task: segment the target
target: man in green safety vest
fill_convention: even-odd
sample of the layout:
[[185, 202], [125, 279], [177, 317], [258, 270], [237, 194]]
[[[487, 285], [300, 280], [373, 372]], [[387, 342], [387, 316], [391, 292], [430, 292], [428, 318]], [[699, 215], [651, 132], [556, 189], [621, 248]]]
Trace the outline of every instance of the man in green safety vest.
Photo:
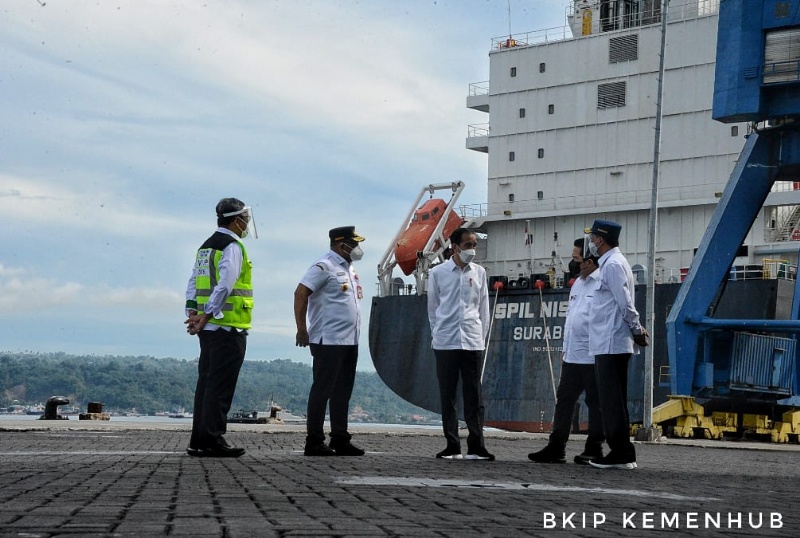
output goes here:
[[238, 457], [244, 454], [244, 449], [230, 446], [223, 437], [226, 432], [227, 420], [241, 367], [245, 357], [247, 332], [251, 327], [251, 316], [253, 305], [251, 274], [252, 265], [241, 239], [248, 235], [256, 236], [251, 209], [235, 198], [223, 198], [216, 207], [218, 229], [199, 248], [186, 292], [187, 333], [199, 336], [200, 354], [198, 366], [198, 379], [195, 392], [192, 433], [187, 454], [196, 457]]

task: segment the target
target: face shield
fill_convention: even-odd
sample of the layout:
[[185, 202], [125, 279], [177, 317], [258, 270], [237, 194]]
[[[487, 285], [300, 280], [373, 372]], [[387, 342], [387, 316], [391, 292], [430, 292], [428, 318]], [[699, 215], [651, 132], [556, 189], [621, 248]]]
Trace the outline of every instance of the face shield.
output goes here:
[[242, 227], [241, 238], [249, 237], [258, 238], [252, 209], [250, 206], [246, 206], [239, 210], [222, 214], [222, 217], [237, 217]]
[[585, 228], [583, 231], [584, 234], [583, 239], [583, 251], [582, 255], [584, 260], [590, 256], [594, 256], [595, 258], [599, 258], [601, 254], [597, 251], [597, 247], [592, 240], [592, 228]]
[[584, 228], [584, 236], [583, 243], [582, 254], [583, 260], [593, 255], [591, 249], [590, 245], [592, 245], [591, 236], [591, 228]]

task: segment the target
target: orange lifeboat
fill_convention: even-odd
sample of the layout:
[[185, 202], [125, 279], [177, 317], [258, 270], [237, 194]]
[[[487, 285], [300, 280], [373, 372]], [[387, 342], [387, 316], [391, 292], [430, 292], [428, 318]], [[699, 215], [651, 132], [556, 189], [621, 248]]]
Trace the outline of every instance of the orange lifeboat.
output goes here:
[[[397, 243], [394, 250], [395, 260], [405, 275], [410, 275], [415, 270], [418, 255], [424, 248], [442, 218], [448, 203], [441, 199], [430, 199], [416, 210], [408, 227], [403, 233]], [[449, 212], [442, 234], [446, 238], [465, 221], [454, 212]], [[440, 245], [436, 244], [435, 249]]]

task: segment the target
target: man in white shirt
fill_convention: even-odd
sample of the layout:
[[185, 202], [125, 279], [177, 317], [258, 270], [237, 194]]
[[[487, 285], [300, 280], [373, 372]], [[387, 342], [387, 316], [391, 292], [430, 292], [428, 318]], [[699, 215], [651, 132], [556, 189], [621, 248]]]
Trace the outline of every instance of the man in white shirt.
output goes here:
[[443, 430], [447, 443], [446, 449], [437, 454], [437, 458], [453, 459], [461, 457], [461, 453], [456, 402], [456, 391], [458, 382], [461, 377], [465, 420], [468, 430], [466, 459], [493, 461], [495, 457], [487, 451], [484, 444], [483, 429], [484, 412], [480, 379], [484, 348], [489, 326], [488, 282], [484, 268], [472, 262], [477, 244], [477, 235], [462, 227], [451, 233], [450, 240], [453, 253], [451, 258], [430, 270], [427, 294], [428, 313], [432, 336], [432, 346], [436, 359], [442, 411]]
[[552, 429], [547, 447], [528, 455], [529, 459], [537, 463], [565, 463], [565, 450], [579, 397], [585, 391], [585, 402], [588, 409], [588, 434], [583, 452], [574, 458], [574, 463], [585, 464], [603, 456], [602, 445], [605, 439], [595, 373], [594, 358], [589, 351], [589, 334], [590, 316], [589, 305], [598, 282], [597, 259], [584, 252], [584, 238], [574, 241], [572, 260], [579, 265], [580, 271], [570, 290], [568, 308], [563, 337], [564, 347]]
[[618, 247], [621, 226], [615, 222], [604, 220], [595, 220], [591, 229], [589, 248], [592, 254], [599, 256], [599, 270], [598, 285], [590, 304], [591, 321], [589, 335], [590, 352], [595, 356], [595, 367], [606, 438], [611, 451], [607, 456], [589, 462], [592, 466], [605, 469], [633, 469], [637, 467], [635, 449], [630, 439], [630, 423], [627, 405], [627, 385], [628, 363], [632, 354], [639, 352], [638, 347], [647, 345], [647, 332], [641, 324], [634, 302], [634, 279], [630, 266]]
[[241, 367], [245, 357], [247, 332], [251, 325], [253, 304], [252, 281], [252, 266], [241, 238], [246, 236], [252, 224], [252, 210], [237, 198], [224, 198], [216, 205], [218, 229], [198, 248], [191, 276], [187, 284], [186, 297], [187, 333], [199, 336], [200, 354], [198, 362], [198, 378], [195, 391], [192, 432], [187, 453], [194, 457], [238, 457], [244, 454], [244, 449], [229, 446], [223, 436], [226, 432], [227, 416], [231, 406]]
[[[354, 384], [357, 362], [360, 331], [360, 310], [363, 290], [352, 262], [360, 260], [363, 255], [360, 245], [365, 239], [356, 232], [354, 226], [346, 226], [329, 230], [330, 250], [309, 268], [296, 288], [294, 296], [294, 312], [297, 329], [296, 345], [302, 347], [310, 346], [313, 362], [313, 380], [308, 399], [307, 418], [307, 436], [304, 452], [305, 456], [363, 456], [365, 451], [351, 444], [348, 429], [349, 404]], [[330, 411], [330, 443], [326, 446], [323, 426], [327, 407]]]

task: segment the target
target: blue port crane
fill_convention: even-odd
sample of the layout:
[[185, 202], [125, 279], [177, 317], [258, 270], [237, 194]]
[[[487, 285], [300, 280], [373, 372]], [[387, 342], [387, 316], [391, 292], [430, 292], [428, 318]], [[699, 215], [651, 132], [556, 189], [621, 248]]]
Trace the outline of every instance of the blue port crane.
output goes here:
[[800, 331], [800, 281], [796, 279], [790, 319], [721, 319], [713, 315], [713, 306], [737, 254], [774, 184], [783, 181], [800, 181], [800, 0], [720, 0], [713, 108], [713, 119], [724, 123], [751, 122], [753, 127], [714, 213], [666, 322], [670, 373], [670, 389], [673, 395], [697, 398], [703, 401], [735, 399], [791, 406], [800, 404], [798, 377], [797, 335]]

